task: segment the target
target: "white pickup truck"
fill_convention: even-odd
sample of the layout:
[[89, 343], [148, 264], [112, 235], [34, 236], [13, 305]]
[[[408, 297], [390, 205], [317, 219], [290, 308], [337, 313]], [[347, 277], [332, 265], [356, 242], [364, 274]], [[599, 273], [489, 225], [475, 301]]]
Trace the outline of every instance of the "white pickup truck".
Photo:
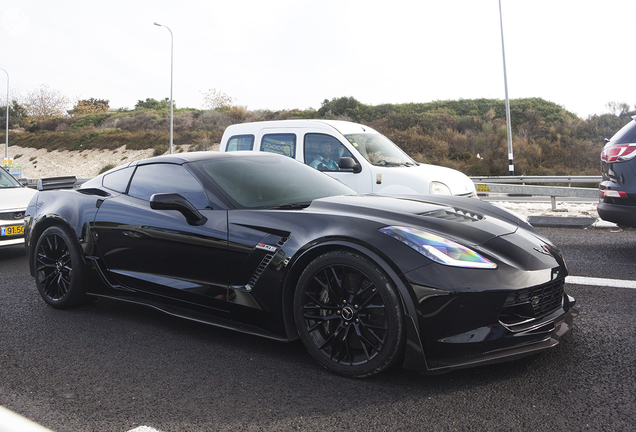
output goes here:
[[220, 144], [220, 151], [262, 151], [278, 153], [294, 158], [317, 169], [349, 186], [360, 193], [403, 194], [443, 194], [472, 197], [477, 197], [473, 182], [461, 172], [443, 167], [417, 163], [386, 137], [369, 127], [351, 122], [327, 120], [282, 120], [235, 124], [226, 128]]

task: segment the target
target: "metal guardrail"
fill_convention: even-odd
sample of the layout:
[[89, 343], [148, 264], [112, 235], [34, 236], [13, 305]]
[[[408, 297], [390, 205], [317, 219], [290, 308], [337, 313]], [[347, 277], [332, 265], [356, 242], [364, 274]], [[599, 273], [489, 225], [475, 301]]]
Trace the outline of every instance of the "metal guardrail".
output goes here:
[[481, 177], [477, 176], [469, 178], [475, 183], [516, 183], [520, 184], [533, 183], [566, 183], [570, 185], [573, 183], [600, 183], [602, 180], [602, 176], [597, 176], [500, 176], [486, 177], [488, 176]]
[[[524, 183], [566, 183], [570, 185], [573, 183], [600, 183], [602, 179], [601, 176], [510, 176], [506, 177], [471, 177], [476, 187], [478, 193], [490, 192], [526, 195], [551, 196], [551, 206], [553, 211], [557, 209], [556, 197], [598, 198], [599, 194], [597, 188], [590, 188], [566, 187], [531, 185], [527, 185]], [[521, 183], [519, 184], [509, 184], [511, 183]]]

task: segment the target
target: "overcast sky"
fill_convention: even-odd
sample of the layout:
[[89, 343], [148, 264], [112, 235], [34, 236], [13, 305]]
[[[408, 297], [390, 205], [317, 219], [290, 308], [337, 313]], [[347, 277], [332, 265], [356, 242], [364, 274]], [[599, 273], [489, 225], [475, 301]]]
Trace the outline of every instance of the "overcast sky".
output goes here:
[[[173, 97], [178, 107], [203, 108], [202, 92], [214, 88], [234, 98], [236, 104], [256, 109], [320, 108], [322, 100], [350, 96], [368, 105], [446, 100], [505, 97], [498, 0], [311, 0], [178, 0], [112, 0], [96, 2], [84, 0], [3, 0], [0, 9], [0, 67], [9, 72], [11, 92], [29, 92], [44, 84], [72, 99], [109, 99], [111, 108], [133, 108], [138, 99], [170, 97], [170, 32], [153, 21], [169, 27], [174, 36], [174, 72]], [[581, 117], [608, 112], [607, 102], [626, 102], [633, 110], [636, 103], [634, 40], [636, 0], [501, 0], [502, 8], [509, 98], [539, 97], [558, 104]], [[6, 99], [6, 77], [0, 70], [0, 101]]]

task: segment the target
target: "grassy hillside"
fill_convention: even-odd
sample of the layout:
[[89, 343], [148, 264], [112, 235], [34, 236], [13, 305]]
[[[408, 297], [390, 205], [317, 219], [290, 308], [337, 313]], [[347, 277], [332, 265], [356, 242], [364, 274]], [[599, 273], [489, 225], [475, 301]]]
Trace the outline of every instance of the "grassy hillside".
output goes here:
[[[369, 125], [387, 136], [418, 161], [451, 167], [470, 175], [508, 175], [508, 157], [504, 101], [491, 99], [440, 101], [425, 103], [366, 105], [349, 96], [325, 101], [319, 110], [249, 111], [241, 106], [211, 110], [177, 109], [174, 115], [174, 145], [194, 144], [193, 149], [206, 150], [219, 141], [226, 127], [231, 124], [252, 121], [304, 118], [344, 119]], [[581, 119], [554, 103], [538, 98], [510, 100], [515, 170], [516, 175], [596, 175], [599, 171], [599, 157], [604, 138], [608, 138], [629, 121], [634, 112], [619, 115], [607, 114]], [[57, 150], [115, 149], [124, 145], [129, 149], [155, 149], [155, 154], [161, 154], [168, 150], [169, 134], [169, 110], [163, 106], [156, 109], [139, 109], [59, 118], [31, 123], [23, 129], [10, 131], [9, 145]]]

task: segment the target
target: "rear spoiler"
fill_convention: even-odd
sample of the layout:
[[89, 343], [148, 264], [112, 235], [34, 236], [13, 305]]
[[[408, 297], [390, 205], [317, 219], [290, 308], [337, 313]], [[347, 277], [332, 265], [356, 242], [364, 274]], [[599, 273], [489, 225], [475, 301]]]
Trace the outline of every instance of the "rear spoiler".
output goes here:
[[40, 191], [50, 190], [57, 189], [74, 189], [78, 188], [81, 184], [87, 181], [89, 179], [78, 179], [74, 176], [65, 176], [59, 177], [45, 178], [38, 180], [36, 188]]

